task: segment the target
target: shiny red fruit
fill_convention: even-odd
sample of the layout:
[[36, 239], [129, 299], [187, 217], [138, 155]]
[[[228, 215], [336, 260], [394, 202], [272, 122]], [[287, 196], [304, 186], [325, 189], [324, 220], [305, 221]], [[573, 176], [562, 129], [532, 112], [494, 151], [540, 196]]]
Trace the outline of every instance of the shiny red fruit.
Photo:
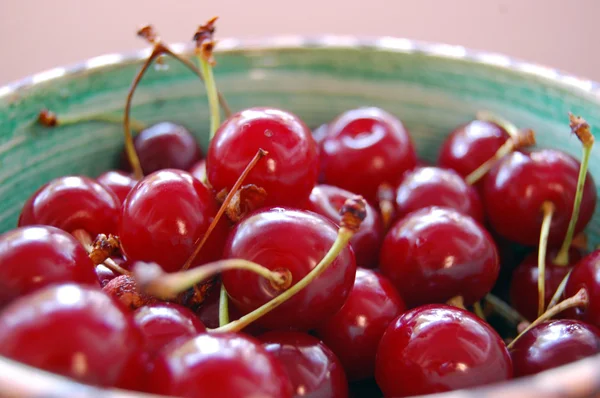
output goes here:
[[309, 129], [297, 116], [286, 111], [272, 108], [250, 108], [234, 114], [220, 126], [210, 144], [206, 160], [208, 180], [215, 191], [230, 190], [260, 148], [269, 152], [254, 168], [245, 180], [243, 184], [254, 184], [266, 190], [267, 194], [264, 206], [299, 206], [305, 202], [317, 181], [318, 171], [318, 158], [316, 144]]
[[565, 290], [564, 297], [572, 297], [583, 287], [586, 291], [589, 302], [585, 308], [577, 308], [569, 310], [564, 313], [582, 320], [595, 326], [600, 328], [600, 267], [597, 265], [600, 264], [600, 250], [596, 250], [586, 256], [575, 265], [566, 285]]
[[[291, 209], [274, 208], [251, 213], [237, 225], [230, 235], [224, 251], [224, 258], [240, 258], [253, 261], [272, 270], [283, 268], [288, 269], [292, 275], [292, 284], [295, 284], [311, 271], [327, 253], [337, 237], [337, 229], [332, 222], [314, 213]], [[266, 315], [257, 320], [257, 324], [267, 329], [279, 329], [290, 328], [309, 330], [318, 325], [341, 308], [353, 285], [356, 267], [354, 256], [351, 248], [346, 247], [329, 266], [326, 271], [293, 297]], [[244, 313], [248, 313], [280, 294], [271, 287], [267, 280], [249, 271], [233, 270], [222, 273], [222, 279], [232, 303]]]
[[408, 131], [399, 119], [379, 108], [368, 107], [350, 110], [340, 115], [328, 125], [328, 133], [321, 146], [321, 165], [325, 183], [339, 187], [364, 196], [370, 203], [376, 203], [377, 188], [383, 183], [394, 185], [398, 183], [404, 171], [414, 168], [417, 162], [414, 146]]
[[97, 177], [96, 181], [104, 186], [114, 193], [119, 199], [120, 203], [124, 202], [127, 195], [133, 188], [138, 182], [130, 175], [121, 171], [116, 171], [112, 170], [104, 173]]
[[39, 188], [25, 203], [18, 221], [18, 226], [41, 225], [50, 225], [71, 232], [78, 229], [83, 229], [94, 237], [98, 234], [116, 233], [120, 207], [120, 203], [116, 195], [92, 179], [81, 176], [68, 176], [57, 178]]
[[289, 398], [293, 396], [291, 383], [281, 363], [266, 351], [259, 342], [253, 338], [239, 334], [222, 333], [224, 334], [201, 334], [182, 343], [169, 347], [159, 355], [149, 378], [149, 392], [153, 393], [192, 398], [218, 397], [223, 398], [248, 398], [252, 397]]
[[484, 385], [511, 379], [513, 372], [510, 356], [502, 339], [490, 326], [470, 312], [451, 306], [435, 304], [416, 308], [401, 315], [391, 323], [382, 338], [378, 349], [376, 363], [376, 380], [386, 397], [401, 397], [449, 391]]
[[[555, 209], [552, 219], [548, 241], [550, 245], [559, 246], [564, 238], [572, 212], [579, 171], [579, 162], [571, 156], [558, 150], [544, 149], [527, 152], [514, 152], [504, 157], [498, 165], [492, 169], [484, 179], [482, 196], [489, 223], [498, 233], [511, 240], [524, 245], [537, 245], [539, 238], [543, 216], [541, 210], [543, 202], [548, 201], [554, 203]], [[588, 172], [585, 184], [579, 217], [576, 226], [575, 234], [579, 233], [588, 223], [593, 215], [596, 203], [596, 190], [594, 181]]]
[[413, 212], [393, 225], [384, 240], [380, 255], [380, 269], [383, 274], [390, 278], [409, 308], [424, 304], [445, 302], [456, 296], [463, 296], [466, 305], [470, 305], [484, 297], [492, 289], [499, 273], [499, 259], [495, 245], [488, 232], [473, 219], [454, 210], [445, 208], [432, 207]]
[[204, 158], [196, 163], [190, 168], [189, 173], [196, 179], [204, 184], [209, 180], [207, 180], [206, 169], [206, 162]]
[[379, 342], [389, 323], [406, 310], [405, 304], [390, 281], [386, 277], [371, 270], [358, 268], [353, 288], [344, 305], [339, 311], [316, 330], [317, 334], [323, 341], [337, 356], [340, 360], [350, 381], [365, 379], [374, 376], [375, 364], [375, 358]]
[[264, 334], [259, 337], [265, 349], [282, 364], [286, 371], [292, 384], [295, 397], [315, 397], [348, 398], [348, 383], [340, 361], [330, 349], [318, 339], [305, 333], [288, 331], [276, 331]]
[[[147, 176], [131, 191], [123, 205], [118, 234], [121, 240], [122, 249], [129, 260], [155, 262], [161, 265], [164, 270], [170, 272], [179, 270], [193, 252], [196, 243], [200, 240], [214, 218], [218, 209], [217, 203], [209, 190], [187, 172], [178, 170], [161, 170]], [[222, 219], [210, 236], [199, 255], [195, 259], [192, 266], [217, 260], [221, 257], [223, 247], [228, 231], [226, 220]]]

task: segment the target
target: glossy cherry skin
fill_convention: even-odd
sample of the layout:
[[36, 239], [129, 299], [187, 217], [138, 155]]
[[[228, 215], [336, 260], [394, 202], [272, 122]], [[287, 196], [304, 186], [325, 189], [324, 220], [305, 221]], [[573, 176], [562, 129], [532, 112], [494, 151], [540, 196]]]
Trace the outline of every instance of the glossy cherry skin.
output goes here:
[[116, 195], [92, 179], [81, 176], [68, 176], [57, 178], [39, 188], [25, 203], [18, 221], [18, 226], [41, 225], [50, 225], [71, 232], [78, 229], [83, 229], [94, 237], [98, 234], [116, 234], [119, 215], [120, 203]]
[[593, 326], [576, 320], [565, 319], [544, 322], [536, 326], [527, 332], [516, 341], [510, 350], [514, 371], [514, 376], [519, 377], [531, 375], [600, 353], [600, 330]]
[[[314, 213], [291, 209], [273, 208], [255, 212], [249, 215], [237, 225], [230, 235], [224, 250], [224, 258], [241, 258], [255, 262], [270, 269], [286, 268], [292, 273], [292, 284], [297, 283], [316, 266], [329, 250], [337, 236], [337, 229], [333, 223], [325, 218]], [[345, 301], [353, 285], [356, 268], [353, 250], [346, 246], [325, 271], [305, 288], [281, 305], [255, 322], [268, 330], [290, 328], [302, 330], [312, 329], [339, 310]], [[280, 293], [271, 288], [267, 280], [248, 271], [232, 270], [222, 273], [222, 279], [232, 303], [245, 314], [269, 301]]]
[[251, 337], [232, 333], [220, 333], [218, 334], [201, 334], [184, 342], [167, 347], [158, 357], [149, 378], [149, 392], [191, 398], [211, 397], [234, 398], [257, 397], [292, 398], [292, 385], [281, 363], [266, 351], [260, 342]]
[[189, 173], [196, 179], [204, 184], [207, 180], [206, 169], [206, 161], [207, 160], [203, 159], [196, 163], [190, 168]]
[[95, 273], [93, 264], [82, 245], [71, 235], [57, 228], [48, 226], [31, 226], [18, 228], [0, 235], [0, 307], [21, 296], [51, 284], [73, 282], [99, 288], [99, 283]]
[[106, 265], [101, 264], [97, 266], [96, 265], [95, 271], [99, 282], [101, 287], [103, 287], [109, 282], [113, 279], [117, 277], [118, 275], [110, 269], [105, 266]]
[[[137, 134], [134, 139], [134, 145], [140, 161], [144, 174], [149, 174], [162, 169], [172, 169], [187, 170], [198, 161], [202, 158], [202, 154], [194, 135], [186, 128], [180, 125], [170, 122], [161, 122], [148, 127]], [[127, 171], [132, 170], [125, 152], [123, 152], [122, 159], [122, 168]]]
[[268, 194], [263, 206], [299, 206], [305, 202], [317, 181], [318, 171], [318, 160], [317, 147], [309, 129], [296, 115], [283, 110], [271, 108], [250, 108], [237, 113], [226, 120], [217, 131], [209, 146], [206, 162], [208, 180], [215, 191], [230, 190], [260, 148], [269, 152], [253, 169], [245, 179], [244, 184], [254, 184], [266, 190]]
[[499, 273], [499, 259], [494, 242], [486, 230], [471, 218], [452, 209], [432, 207], [413, 212], [393, 225], [384, 239], [380, 255], [380, 271], [392, 281], [409, 308], [428, 303], [445, 302], [454, 296], [462, 296], [467, 306], [482, 298], [492, 289]]
[[375, 374], [378, 385], [387, 397], [401, 397], [449, 391], [478, 386], [510, 379], [513, 373], [511, 361], [508, 351], [501, 337], [486, 323], [470, 312], [446, 305], [433, 304], [416, 308], [401, 315], [389, 325], [381, 340], [377, 353]]
[[121, 171], [112, 170], [102, 174], [96, 178], [96, 181], [104, 186], [114, 193], [119, 199], [120, 203], [124, 202], [126, 197], [128, 194], [138, 182], [130, 175]]
[[376, 203], [377, 188], [384, 182], [395, 186], [405, 171], [416, 167], [417, 159], [413, 143], [408, 131], [396, 117], [379, 108], [368, 107], [350, 110], [340, 115], [328, 125], [328, 133], [321, 146], [321, 164], [325, 183], [339, 187], [364, 196], [370, 203]]
[[[131, 191], [123, 205], [119, 228], [119, 234], [123, 251], [127, 258], [132, 261], [150, 261], [158, 263], [166, 271], [170, 272], [179, 270], [193, 252], [195, 244], [203, 235], [213, 220], [218, 209], [217, 203], [208, 188], [184, 171], [170, 169], [158, 171], [147, 176]], [[221, 219], [200, 253], [195, 259], [192, 266], [220, 259], [228, 230], [225, 219]]]
[[505, 129], [494, 123], [485, 121], [475, 120], [455, 128], [449, 135], [441, 146], [438, 159], [438, 166], [455, 170], [461, 176], [466, 177], [486, 161], [494, 156], [500, 147], [505, 144], [509, 137]]
[[596, 250], [586, 256], [575, 265], [566, 285], [565, 290], [564, 297], [571, 297], [576, 294], [581, 288], [585, 288], [589, 300], [588, 305], [584, 308], [577, 308], [563, 312], [570, 317], [575, 317], [600, 328], [600, 267], [597, 265], [600, 264], [600, 250]]
[[[367, 204], [366, 211], [366, 217], [362, 222], [359, 229], [352, 238], [350, 243], [354, 251], [357, 266], [369, 268], [373, 268], [377, 267], [378, 263], [379, 250], [384, 236], [384, 231], [382, 222], [378, 212], [373, 206]], [[306, 209], [314, 212], [326, 217], [338, 225], [341, 223], [341, 217], [339, 212], [346, 200], [356, 195], [355, 194], [337, 187], [326, 185], [317, 185], [311, 192]]]
[[26, 364], [66, 376], [85, 383], [104, 386], [113, 386], [123, 377], [133, 371], [126, 366], [140, 351], [142, 341], [139, 331], [135, 328], [131, 317], [126, 311], [99, 289], [70, 284], [63, 284], [46, 287], [15, 300], [0, 312], [0, 354]]
[[330, 349], [318, 339], [305, 333], [289, 331], [273, 331], [259, 336], [265, 349], [273, 356], [282, 363], [290, 379], [296, 397], [317, 397], [348, 398], [348, 383], [340, 361]]
[[482, 224], [484, 218], [483, 207], [478, 193], [475, 188], [467, 184], [465, 180], [453, 170], [434, 167], [420, 167], [405, 174], [402, 181], [396, 190], [396, 196], [395, 201], [397, 218], [401, 218], [411, 212], [427, 207], [438, 206], [451, 208], [469, 216]]
[[[500, 234], [511, 240], [524, 245], [538, 245], [543, 214], [541, 210], [543, 202], [548, 201], [554, 203], [555, 209], [552, 219], [548, 241], [550, 245], [559, 246], [564, 238], [572, 212], [579, 170], [579, 162], [574, 158], [560, 151], [551, 149], [544, 149], [528, 152], [514, 152], [506, 156], [488, 174], [484, 179], [482, 196], [488, 220], [491, 226]], [[592, 217], [596, 203], [596, 190], [594, 181], [588, 172], [585, 184], [580, 211], [575, 233], [582, 231]]]
[[365, 379], [374, 376], [376, 352], [380, 339], [391, 321], [406, 310], [405, 304], [390, 281], [384, 276], [368, 269], [358, 268], [353, 288], [344, 305], [337, 313], [317, 329], [316, 333], [323, 341], [337, 356], [340, 360], [350, 381]]

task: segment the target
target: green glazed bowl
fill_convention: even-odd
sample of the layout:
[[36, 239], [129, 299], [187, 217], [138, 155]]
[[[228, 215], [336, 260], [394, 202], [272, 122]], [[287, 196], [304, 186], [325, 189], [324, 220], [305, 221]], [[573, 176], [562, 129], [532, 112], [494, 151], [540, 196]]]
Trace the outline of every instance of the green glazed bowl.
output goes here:
[[[310, 126], [315, 127], [354, 107], [368, 105], [381, 107], [398, 116], [411, 131], [421, 158], [435, 162], [440, 144], [453, 128], [472, 119], [478, 110], [491, 110], [511, 120], [518, 126], [535, 128], [539, 146], [561, 149], [579, 158], [581, 150], [578, 139], [570, 134], [567, 115], [569, 111], [586, 118], [596, 135], [600, 132], [600, 85], [549, 68], [513, 60], [498, 54], [472, 52], [457, 46], [421, 43], [403, 39], [386, 37], [367, 39], [352, 37], [326, 36], [317, 38], [283, 37], [252, 41], [225, 39], [218, 43], [216, 77], [218, 86], [234, 111], [253, 106], [272, 106], [287, 109], [297, 114]], [[53, 69], [0, 89], [0, 233], [14, 228], [23, 202], [42, 184], [56, 177], [71, 174], [97, 175], [116, 166], [123, 146], [122, 126], [91, 122], [49, 129], [35, 125], [37, 114], [43, 108], [70, 115], [112, 111], [122, 113], [127, 89], [148, 50], [130, 55], [114, 54], [94, 58], [74, 67]], [[192, 129], [205, 149], [208, 137], [208, 106], [203, 86], [196, 76], [175, 61], [167, 59], [167, 68], [153, 69], [147, 73], [134, 98], [133, 117], [148, 123], [169, 120], [183, 124]], [[600, 359], [599, 355], [528, 378], [471, 391], [446, 393], [443, 397], [582, 397], [600, 394]], [[99, 390], [0, 358], [0, 395], [73, 397], [132, 396], [123, 392]], [[588, 228], [590, 246], [600, 243], [600, 209], [598, 205], [595, 217]], [[591, 175], [600, 176], [600, 161], [591, 161]], [[189, 49], [182, 45], [173, 45], [176, 51], [186, 53]], [[597, 157], [599, 149], [595, 147], [592, 157]]]

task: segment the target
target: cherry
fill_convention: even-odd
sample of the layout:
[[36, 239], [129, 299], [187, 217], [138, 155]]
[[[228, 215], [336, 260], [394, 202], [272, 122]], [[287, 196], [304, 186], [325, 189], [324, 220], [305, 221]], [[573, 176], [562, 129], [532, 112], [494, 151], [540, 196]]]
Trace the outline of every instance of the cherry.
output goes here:
[[128, 194], [138, 182], [130, 175], [120, 171], [116, 171], [112, 170], [104, 173], [97, 177], [96, 181], [101, 184], [116, 195], [122, 204], [125, 200], [125, 199]]
[[57, 228], [49, 226], [32, 226], [18, 228], [0, 235], [0, 308], [18, 297], [52, 284], [67, 282], [72, 282], [99, 287], [99, 282], [94, 271], [94, 267], [85, 250], [73, 236]]
[[136, 369], [131, 369], [127, 366], [139, 353], [142, 341], [140, 333], [134, 326], [131, 317], [116, 303], [99, 289], [71, 284], [65, 284], [46, 287], [15, 300], [0, 312], [0, 354], [23, 363], [66, 376], [85, 383], [104, 386], [113, 386], [128, 375], [136, 374]]
[[593, 326], [580, 321], [564, 319], [566, 320], [546, 321], [527, 331], [510, 349], [515, 377], [531, 375], [575, 361], [595, 354], [600, 353], [600, 330]]
[[583, 258], [574, 266], [565, 287], [565, 296], [570, 297], [577, 293], [582, 288], [586, 290], [587, 295], [589, 302], [585, 308], [578, 308], [565, 312], [570, 317], [575, 317], [600, 328], [600, 269], [597, 264], [600, 264], [600, 250], [596, 250]]
[[[378, 263], [379, 250], [384, 236], [383, 226], [378, 213], [371, 205], [367, 205], [367, 215], [361, 224], [359, 229], [350, 241], [351, 246], [354, 251], [357, 266], [369, 268], [375, 268]], [[345, 201], [356, 195], [340, 188], [328, 185], [317, 185], [311, 192], [306, 209], [324, 216], [339, 225], [341, 218], [339, 212]]]
[[410, 214], [393, 225], [384, 240], [380, 255], [380, 268], [382, 273], [391, 279], [401, 296], [410, 308], [422, 304], [444, 302], [456, 296], [462, 296], [466, 305], [472, 304], [484, 297], [492, 289], [499, 273], [499, 259], [495, 245], [489, 234], [472, 218], [447, 208], [433, 207], [419, 210]]
[[384, 183], [397, 184], [403, 172], [416, 166], [417, 160], [414, 147], [409, 133], [400, 120], [382, 109], [370, 107], [350, 110], [340, 115], [328, 125], [328, 133], [321, 146], [321, 165], [325, 183], [339, 187], [364, 196], [370, 203], [376, 203], [378, 187]]
[[204, 184], [207, 180], [206, 169], [206, 161], [203, 159], [196, 163], [190, 168], [189, 173], [196, 179]]
[[364, 379], [374, 376], [375, 358], [379, 342], [389, 323], [406, 309], [403, 301], [391, 283], [386, 277], [371, 270], [361, 268], [357, 268], [354, 285], [343, 307], [322, 325], [317, 328], [316, 333], [323, 341], [339, 358], [350, 381]]
[[230, 190], [238, 178], [259, 149], [267, 150], [268, 154], [247, 176], [244, 184], [254, 184], [266, 190], [268, 194], [263, 206], [299, 206], [305, 203], [317, 180], [318, 170], [318, 159], [316, 145], [310, 131], [298, 117], [286, 111], [270, 108], [250, 108], [237, 113], [223, 122], [209, 146], [206, 162], [208, 180], [215, 191]]
[[[292, 209], [273, 208], [255, 211], [239, 222], [230, 234], [224, 250], [224, 258], [239, 258], [253, 261], [272, 270], [285, 268], [292, 273], [292, 287], [311, 271], [328, 252], [337, 237], [337, 229], [333, 223], [325, 218], [314, 213]], [[302, 290], [274, 310], [258, 319], [255, 323], [267, 329], [293, 328], [307, 330], [313, 328], [335, 313], [343, 304], [351, 289], [354, 279], [356, 266], [352, 249], [346, 246], [325, 271]], [[222, 273], [222, 279], [233, 305], [246, 314], [258, 308], [280, 294], [282, 292], [272, 288], [267, 280], [251, 272], [242, 270], [232, 270]]]
[[[537, 245], [539, 238], [542, 220], [541, 208], [544, 201], [550, 201], [555, 207], [547, 243], [551, 246], [559, 245], [566, 235], [569, 221], [572, 213], [579, 171], [579, 162], [571, 156], [558, 150], [543, 149], [529, 152], [513, 152], [502, 159], [484, 179], [482, 196], [486, 210], [486, 214], [491, 225], [498, 233], [515, 242], [526, 245]], [[580, 213], [574, 233], [580, 232], [587, 225], [593, 214], [596, 202], [596, 188], [593, 180], [588, 172], [585, 182]]]
[[101, 233], [116, 233], [119, 214], [120, 202], [115, 194], [90, 178], [79, 176], [67, 176], [57, 178], [45, 184], [34, 193], [25, 203], [18, 221], [18, 226], [39, 225], [50, 225], [71, 232], [78, 229], [82, 229], [94, 236]]
[[486, 323], [470, 312], [446, 305], [434, 304], [416, 308], [401, 315], [389, 325], [380, 342], [377, 353], [375, 374], [378, 385], [387, 397], [400, 397], [448, 391], [478, 386], [510, 379], [513, 372], [509, 353], [501, 337]]
[[[131, 191], [123, 205], [119, 228], [119, 235], [125, 256], [131, 261], [150, 261], [158, 263], [167, 271], [175, 271], [181, 268], [192, 253], [196, 242], [201, 239], [217, 212], [217, 204], [210, 191], [190, 174], [179, 170], [161, 170], [147, 176]], [[192, 266], [219, 259], [227, 234], [227, 226], [224, 218], [217, 225], [200, 254], [194, 259]]]
[[251, 337], [235, 333], [224, 333], [222, 334], [201, 334], [184, 342], [168, 346], [158, 357], [149, 378], [149, 392], [159, 394], [189, 397], [234, 397], [238, 398], [251, 397], [292, 397], [292, 386], [283, 366], [261, 346], [260, 342]]
[[100, 265], [96, 266], [95, 271], [99, 282], [101, 287], [107, 286], [105, 285], [119, 275], [101, 263]]
[[463, 178], [453, 170], [434, 167], [420, 167], [406, 173], [396, 191], [396, 217], [401, 218], [413, 211], [432, 206], [448, 207], [470, 216], [482, 224], [484, 217], [483, 208], [478, 193], [475, 188], [467, 184]]
[[258, 336], [266, 350], [282, 363], [288, 375], [293, 387], [294, 395], [298, 397], [317, 397], [348, 398], [348, 383], [341, 364], [339, 360], [331, 350], [317, 338], [301, 332], [285, 331], [274, 331]]

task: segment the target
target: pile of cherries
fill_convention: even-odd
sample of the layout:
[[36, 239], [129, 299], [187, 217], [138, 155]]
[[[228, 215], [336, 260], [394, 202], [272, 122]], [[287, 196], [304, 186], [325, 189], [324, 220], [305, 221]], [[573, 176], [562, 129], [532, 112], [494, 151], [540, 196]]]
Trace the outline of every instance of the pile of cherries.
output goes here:
[[[249, 108], [230, 115], [221, 123], [212, 71], [213, 19], [197, 31], [199, 74], [205, 80], [211, 112], [211, 139], [205, 157], [189, 129], [168, 121], [144, 127], [131, 140], [128, 108], [125, 123], [126, 143], [122, 167], [93, 178], [75, 175], [56, 178], [40, 187], [24, 205], [16, 228], [0, 236], [0, 355], [80, 382], [98, 386], [185, 397], [287, 397], [410, 396], [480, 386], [533, 374], [600, 352], [600, 251], [587, 252], [578, 244], [596, 206], [596, 187], [586, 168], [593, 139], [585, 120], [571, 115], [570, 127], [583, 143], [583, 161], [555, 149], [534, 149], [534, 134], [486, 113], [450, 132], [441, 148], [437, 167], [420, 162], [407, 127], [393, 114], [374, 106], [349, 110], [313, 132], [292, 112], [274, 108]], [[141, 33], [155, 48], [146, 65], [163, 54], [173, 55], [148, 26]], [[66, 120], [45, 110], [39, 120], [46, 125], [67, 125]]]

